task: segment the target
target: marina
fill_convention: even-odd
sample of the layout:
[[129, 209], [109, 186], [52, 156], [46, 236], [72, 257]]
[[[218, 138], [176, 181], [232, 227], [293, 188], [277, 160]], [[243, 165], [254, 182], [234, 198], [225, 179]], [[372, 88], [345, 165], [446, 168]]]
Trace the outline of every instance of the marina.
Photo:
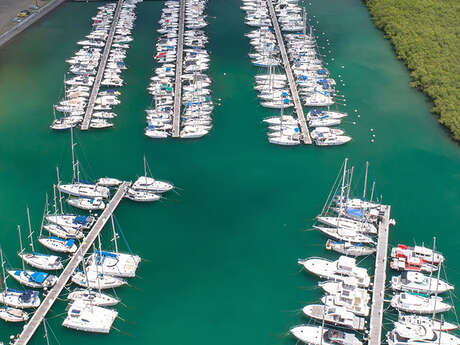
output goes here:
[[184, 34], [185, 6], [185, 0], [179, 0], [179, 9], [178, 28], [177, 49], [176, 68], [174, 96], [173, 123], [172, 136], [176, 138], [180, 136], [180, 121], [181, 117], [182, 91], [182, 79], [183, 57]]
[[58, 280], [54, 286], [46, 296], [41, 304], [37, 309], [32, 317], [27, 323], [19, 336], [15, 341], [15, 344], [20, 345], [24, 345], [28, 343], [57, 299], [74, 272], [96, 239], [106, 223], [109, 219], [126, 193], [131, 184], [132, 183], [126, 181], [121, 184], [103, 212], [80, 246], [78, 250], [73, 256], [60, 275]]
[[369, 337], [368, 344], [371, 345], [377, 345], [382, 343], [382, 328], [384, 308], [384, 302], [386, 279], [387, 259], [389, 235], [390, 217], [391, 207], [387, 205], [384, 207], [382, 220], [379, 224], [376, 256], [375, 263], [374, 281], [372, 295], [372, 303], [370, 317]]
[[298, 122], [301, 130], [302, 140], [305, 144], [312, 144], [308, 127], [307, 128], [306, 120], [294, 78], [291, 68], [291, 65], [284, 44], [284, 42], [272, 1], [270, 0], [266, 0], [270, 15], [273, 27], [276, 37], [280, 51], [289, 86], [294, 104]]
[[[409, 325], [419, 321], [432, 336], [440, 329], [455, 343], [457, 298], [451, 300], [449, 286], [459, 286], [454, 264], [458, 259], [457, 243], [451, 233], [457, 222], [458, 149], [447, 141], [440, 129], [432, 126], [426, 100], [408, 86], [408, 74], [370, 20], [361, 2], [301, 3], [316, 30], [317, 46], [333, 51], [322, 61], [338, 83], [345, 79], [349, 106], [339, 109], [352, 115], [355, 106], [362, 115], [357, 127], [343, 119], [341, 129], [354, 135], [352, 142], [326, 150], [316, 146], [285, 148], [269, 144], [262, 120], [281, 111], [262, 109], [254, 91], [254, 67], [248, 63], [247, 29], [238, 3], [209, 0], [207, 6], [210, 64], [209, 75], [213, 97], [223, 104], [213, 110], [213, 131], [198, 140], [152, 140], [144, 135], [146, 107], [152, 98], [144, 89], [158, 61], [152, 61], [152, 44], [159, 42], [158, 22], [166, 2], [147, 1], [137, 4], [136, 28], [132, 31], [133, 42], [125, 61], [123, 94], [118, 96], [116, 127], [106, 131], [74, 131], [84, 154], [80, 154], [81, 180], [115, 184], [108, 176], [115, 176], [120, 181], [138, 181], [137, 188], [153, 177], [166, 177], [179, 187], [167, 195], [132, 188], [116, 211], [115, 228], [120, 237], [120, 252], [130, 253], [120, 230], [120, 222], [134, 252], [143, 260], [135, 279], [116, 277], [122, 288], [95, 291], [91, 298], [84, 286], [66, 286], [28, 344], [43, 343], [46, 329], [51, 343], [123, 344], [127, 342], [167, 344], [181, 330], [191, 344], [211, 344], [225, 333], [223, 344], [248, 343], [295, 345], [295, 337], [285, 335], [292, 326], [305, 322], [313, 333], [333, 339], [336, 328], [352, 343], [372, 341], [371, 319], [380, 311], [374, 292], [376, 262], [379, 239], [379, 221], [358, 239], [354, 231], [313, 231], [302, 232], [319, 213], [339, 163], [347, 156], [361, 168], [367, 160], [371, 162], [368, 187], [377, 180], [374, 196], [383, 205], [391, 205], [391, 214], [399, 223], [389, 237], [386, 268], [395, 272], [386, 272], [382, 320], [376, 319], [373, 334], [381, 333], [381, 343], [407, 331], [416, 334]], [[56, 203], [60, 215], [59, 190], [54, 204], [50, 186], [56, 183], [55, 165], [59, 165], [61, 187], [77, 182], [62, 157], [69, 158], [68, 134], [49, 132], [50, 106], [58, 95], [66, 60], [75, 52], [75, 43], [88, 33], [88, 21], [105, 2], [66, 2], [60, 9], [16, 39], [0, 53], [1, 154], [0, 179], [5, 182], [0, 200], [3, 211], [1, 241], [6, 269], [21, 269], [17, 225], [21, 222], [24, 254], [36, 252], [57, 256], [65, 267], [71, 257], [43, 247], [38, 240], [55, 236], [39, 225], [46, 190], [49, 194], [51, 220]], [[367, 269], [372, 289], [354, 288], [355, 296], [368, 297], [367, 316], [356, 315], [345, 305], [326, 308], [321, 299], [341, 285], [337, 282], [317, 287], [318, 278], [304, 271], [298, 274], [297, 258], [320, 257], [334, 263], [346, 252], [358, 255], [353, 267]], [[439, 271], [448, 291], [423, 297], [404, 290], [391, 291], [392, 274], [395, 278], [395, 288], [416, 289], [398, 284], [417, 263], [391, 253], [419, 253], [416, 247], [433, 248], [446, 259], [438, 272], [430, 261], [419, 265], [422, 275], [436, 279]], [[113, 260], [101, 252], [114, 251], [110, 217], [99, 246], [97, 238], [85, 258], [89, 284], [98, 284], [94, 272], [103, 267], [106, 275]], [[93, 215], [96, 222], [110, 200], [66, 195], [62, 200], [64, 212]], [[83, 332], [76, 311], [105, 320], [91, 325], [94, 332], [109, 333], [101, 336]], [[21, 333], [24, 322], [0, 322], [2, 340]], [[361, 199], [364, 169], [355, 169], [350, 196]], [[96, 309], [90, 314], [87, 308], [69, 302], [72, 298], [88, 301], [95, 298], [99, 306], [112, 312]], [[399, 312], [421, 302], [420, 311], [431, 313], [399, 316]], [[30, 248], [26, 212], [29, 205], [34, 248]], [[360, 247], [332, 235], [358, 240], [371, 239]], [[8, 288], [26, 290], [12, 278], [7, 277]], [[151, 197], [158, 196], [157, 201], [148, 204], [133, 201]], [[297, 116], [285, 108], [283, 121]], [[30, 308], [22, 316], [32, 320], [35, 309]], [[94, 260], [105, 260], [106, 265], [94, 267]], [[77, 230], [74, 236], [86, 235], [89, 230]], [[317, 227], [333, 229], [332, 225], [315, 223]], [[186, 82], [182, 89], [197, 91]], [[432, 235], [437, 236], [437, 244], [431, 247]], [[329, 304], [339, 300], [324, 297]], [[437, 317], [431, 322], [433, 306]], [[288, 55], [287, 34], [283, 33]], [[59, 277], [61, 270], [49, 272]]]
[[102, 55], [92, 88], [91, 92], [86, 109], [83, 121], [81, 125], [81, 130], [88, 130], [93, 113], [96, 99], [97, 95], [98, 95], [101, 83], [106, 66], [115, 33], [116, 27], [117, 26], [121, 10], [124, 0], [118, 0], [116, 7], [115, 12], [108, 35]]

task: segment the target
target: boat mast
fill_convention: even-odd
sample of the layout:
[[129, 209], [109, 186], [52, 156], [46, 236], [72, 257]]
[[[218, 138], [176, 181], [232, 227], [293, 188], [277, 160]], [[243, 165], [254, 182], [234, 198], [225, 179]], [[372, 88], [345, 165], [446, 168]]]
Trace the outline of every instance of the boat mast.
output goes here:
[[[432, 317], [434, 321], [436, 313], [436, 308], [438, 293], [440, 277], [441, 267], [442, 265], [442, 261], [440, 261], [438, 267], [438, 272], [436, 286], [435, 296], [435, 300], [433, 310], [433, 315]], [[434, 264], [434, 260], [436, 241], [436, 237], [433, 237], [433, 247], [432, 260], [432, 264]]]
[[46, 319], [43, 319], [44, 330], [45, 332], [45, 336], [44, 336], [46, 340], [47, 345], [50, 345], [49, 340], [47, 329], [46, 324]]
[[48, 212], [48, 195], [46, 192], [45, 201], [45, 205], [44, 210], [40, 227], [40, 231], [39, 236], [40, 238], [42, 235], [42, 234], [45, 218]]
[[22, 243], [21, 232], [20, 225], [17, 226], [18, 230], [20, 246], [20, 250], [19, 255], [20, 256], [22, 261], [22, 265], [23, 271], [25, 271], [25, 267], [23, 255], [23, 248]]
[[28, 221], [29, 233], [30, 245], [32, 250], [32, 254], [34, 253], [34, 249], [32, 233], [31, 227], [30, 216], [29, 209], [27, 206], [27, 217]]
[[5, 291], [7, 291], [7, 287], [5, 271], [4, 267], [3, 252], [2, 248], [0, 248], [0, 257], [2, 269], [3, 282], [5, 289]]
[[375, 186], [375, 181], [373, 181], [371, 191], [371, 195], [370, 200], [372, 203], [374, 194]]
[[54, 212], [57, 217], [58, 212], [57, 207], [56, 192], [56, 185], [53, 185], [53, 192], [54, 208]]
[[[63, 213], [62, 196], [61, 191], [58, 186], [58, 194], [58, 195], [60, 207], [60, 211], [62, 215]], [[58, 185], [59, 187], [60, 183], [59, 170], [58, 165], [56, 168], [57, 172]], [[57, 205], [56, 206], [57, 208]]]
[[363, 191], [363, 200], [365, 200], [366, 194], [367, 185], [368, 171], [369, 163], [370, 162], [366, 161], [366, 168], [364, 184]]
[[352, 181], [354, 169], [354, 166], [352, 166], [349, 177], [349, 179], [347, 187], [347, 197], [346, 199], [348, 200], [350, 196], [350, 193]]
[[73, 127], [71, 127], [70, 130], [71, 136], [70, 134], [71, 140], [71, 144], [72, 162], [73, 180], [74, 181], [75, 181], [76, 175], [76, 167], [75, 160], [74, 145], [75, 147], [73, 136]]
[[304, 38], [305, 40], [306, 32], [306, 11], [304, 7], [303, 10], [303, 32]]
[[111, 218], [113, 233], [113, 239], [115, 247], [115, 251], [118, 257], [118, 246], [117, 242], [118, 234], [116, 233], [114, 221], [113, 214], [111, 214]]
[[343, 175], [342, 180], [341, 190], [341, 194], [340, 205], [341, 203], [340, 210], [342, 207], [342, 205], [344, 201], [345, 183], [346, 176], [347, 172], [347, 166], [348, 158], [345, 158], [344, 165]]

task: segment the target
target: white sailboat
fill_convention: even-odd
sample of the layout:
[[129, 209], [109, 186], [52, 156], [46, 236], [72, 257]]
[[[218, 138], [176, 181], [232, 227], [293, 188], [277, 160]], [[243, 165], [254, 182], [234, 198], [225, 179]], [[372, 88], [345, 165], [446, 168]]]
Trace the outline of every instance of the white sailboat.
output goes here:
[[146, 159], [144, 154], [144, 176], [139, 177], [132, 185], [132, 189], [136, 190], [147, 191], [155, 193], [164, 193], [173, 189], [175, 187], [171, 183], [154, 179], [154, 178], [147, 176], [147, 164]]
[[99, 291], [88, 289], [76, 289], [70, 293], [66, 298], [73, 301], [82, 301], [86, 303], [91, 304], [95, 306], [99, 306], [103, 307], [114, 306], [118, 304], [120, 300], [107, 294], [102, 293]]
[[28, 290], [22, 291], [8, 288], [6, 280], [6, 276], [4, 266], [3, 253], [0, 247], [0, 257], [2, 269], [3, 285], [0, 281], [1, 294], [0, 295], [0, 303], [16, 308], [35, 308], [39, 306], [41, 302], [38, 291]]
[[[27, 208], [27, 214], [29, 230], [29, 234], [30, 246], [33, 252], [29, 253], [24, 253], [22, 247], [22, 239], [19, 225], [18, 228], [19, 237], [20, 245], [20, 252], [18, 253], [19, 257], [32, 267], [42, 270], [59, 270], [63, 268], [61, 260], [59, 256], [39, 253], [35, 251], [33, 240], [33, 233], [31, 229], [30, 217], [29, 212], [29, 208]], [[42, 230], [44, 216], [42, 219], [42, 225], [40, 229], [40, 235]], [[45, 210], [46, 213], [46, 207]]]
[[98, 238], [99, 246], [99, 250], [89, 256], [86, 262], [87, 271], [103, 272], [109, 275], [119, 277], [134, 277], [139, 263], [142, 259], [137, 255], [125, 253], [120, 253], [118, 250], [118, 242], [117, 244], [118, 235], [115, 229], [114, 219], [112, 214], [111, 219], [113, 234], [113, 240], [115, 247], [115, 252], [105, 251], [101, 250], [101, 243], [100, 238]]

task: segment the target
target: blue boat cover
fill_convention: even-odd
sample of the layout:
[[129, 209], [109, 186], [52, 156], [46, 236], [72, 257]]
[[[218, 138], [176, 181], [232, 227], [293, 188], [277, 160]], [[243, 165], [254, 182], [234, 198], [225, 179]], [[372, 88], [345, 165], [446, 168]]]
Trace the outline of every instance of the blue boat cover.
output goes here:
[[88, 216], [76, 216], [74, 220], [73, 221], [74, 224], [86, 224]]
[[109, 252], [105, 251], [96, 251], [97, 256], [98, 255], [102, 255], [103, 256], [117, 258], [117, 255], [114, 253]]
[[49, 274], [44, 272], [34, 272], [29, 276], [30, 280], [31, 280], [35, 282], [40, 284], [44, 282], [45, 281]]
[[359, 217], [363, 217], [364, 215], [364, 214], [363, 210], [360, 209], [348, 208], [347, 207], [346, 212], [349, 214], [353, 216]]
[[75, 239], [70, 239], [66, 242], [66, 246], [70, 248], [71, 248], [75, 241]]

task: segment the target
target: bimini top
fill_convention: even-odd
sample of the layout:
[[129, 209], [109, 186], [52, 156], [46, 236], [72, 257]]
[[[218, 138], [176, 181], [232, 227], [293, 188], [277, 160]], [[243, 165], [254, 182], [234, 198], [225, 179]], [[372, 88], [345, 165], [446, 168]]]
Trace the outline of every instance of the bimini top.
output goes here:
[[29, 276], [29, 281], [31, 281], [40, 284], [44, 282], [47, 278], [49, 274], [44, 272], [34, 272], [30, 275]]
[[87, 220], [89, 216], [85, 216], [79, 215], [78, 216], [77, 215], [73, 221], [74, 224], [86, 224], [87, 222]]

